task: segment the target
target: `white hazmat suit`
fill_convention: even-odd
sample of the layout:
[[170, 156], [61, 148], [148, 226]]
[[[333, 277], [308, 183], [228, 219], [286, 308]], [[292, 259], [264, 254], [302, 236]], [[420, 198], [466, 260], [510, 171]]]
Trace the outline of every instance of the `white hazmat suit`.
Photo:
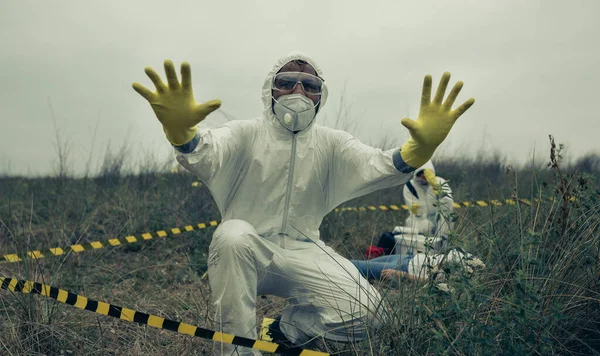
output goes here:
[[442, 177], [434, 176], [440, 191], [439, 195], [436, 195], [432, 185], [425, 180], [417, 177], [418, 174], [429, 168], [435, 176], [435, 169], [432, 162], [428, 162], [414, 171], [412, 179], [405, 184], [403, 190], [404, 203], [408, 206], [409, 214], [405, 222], [405, 228], [427, 236], [446, 237], [449, 231], [453, 226], [450, 218], [454, 208], [454, 202], [452, 196], [452, 191], [447, 181]]
[[[413, 169], [404, 163], [398, 149], [385, 151], [363, 144], [346, 132], [320, 126], [312, 121], [308, 127], [294, 134], [278, 121], [272, 111], [272, 83], [274, 75], [288, 62], [298, 59], [307, 61], [322, 78], [320, 67], [305, 54], [296, 52], [279, 59], [266, 77], [262, 90], [264, 114], [256, 119], [231, 121], [213, 130], [200, 126], [193, 141], [176, 149], [176, 160], [202, 181], [210, 191], [222, 216], [222, 221], [214, 233], [209, 249], [208, 271], [218, 331], [255, 339], [257, 335], [255, 303], [258, 295], [272, 295], [287, 298], [290, 304], [282, 312], [280, 328], [289, 340], [299, 345], [316, 336], [339, 341], [361, 340], [367, 336], [365, 322], [376, 320], [381, 304], [380, 295], [348, 260], [339, 255], [319, 239], [319, 227], [324, 217], [341, 203], [377, 190], [403, 184], [411, 178]], [[216, 343], [216, 354], [260, 354], [257, 350]], [[322, 110], [327, 98], [327, 89], [324, 85], [319, 106]]]

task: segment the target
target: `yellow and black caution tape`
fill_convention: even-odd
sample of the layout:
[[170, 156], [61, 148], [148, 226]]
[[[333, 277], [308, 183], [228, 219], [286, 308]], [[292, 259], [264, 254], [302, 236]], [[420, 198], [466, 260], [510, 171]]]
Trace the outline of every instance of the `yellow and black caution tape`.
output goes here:
[[201, 223], [194, 225], [187, 225], [182, 228], [175, 227], [175, 228], [160, 230], [153, 233], [149, 232], [143, 233], [137, 236], [131, 235], [120, 238], [112, 238], [101, 241], [94, 241], [86, 243], [76, 244], [64, 247], [49, 248], [44, 250], [38, 250], [28, 251], [23, 254], [13, 253], [0, 256], [0, 263], [3, 259], [8, 262], [20, 262], [26, 257], [30, 259], [40, 259], [49, 256], [56, 256], [65, 255], [71, 253], [79, 253], [85, 251], [96, 250], [108, 247], [114, 247], [139, 242], [143, 242], [157, 238], [170, 237], [185, 233], [219, 225], [217, 221], [211, 221], [207, 223]]
[[[182, 228], [175, 228], [160, 230], [153, 233], [147, 232], [137, 236], [132, 235], [121, 238], [113, 238], [101, 241], [94, 241], [87, 243], [76, 244], [65, 247], [58, 247], [41, 250], [28, 251], [24, 254], [12, 253], [0, 256], [0, 262], [20, 262], [26, 257], [30, 259], [40, 259], [49, 256], [58, 256], [70, 253], [79, 253], [85, 251], [102, 249], [108, 247], [114, 247], [130, 243], [143, 242], [157, 238], [172, 236], [209, 227], [213, 227], [218, 225], [218, 221], [211, 221], [207, 223], [200, 223], [195, 225], [187, 225]], [[455, 208], [472, 207], [480, 207], [510, 205], [515, 205], [519, 203], [527, 205], [531, 205], [532, 201], [527, 199], [506, 199], [502, 201], [498, 200], [491, 200], [487, 201], [483, 200], [457, 202], [453, 203]], [[333, 212], [360, 211], [392, 211], [409, 210], [406, 205], [372, 205], [360, 207], [348, 207], [336, 208]], [[536, 198], [532, 202], [540, 203], [542, 199]], [[551, 197], [548, 201], [554, 201], [555, 199]], [[568, 200], [575, 201], [573, 197]]]
[[[532, 201], [528, 199], [519, 199], [492, 200], [463, 201], [454, 203], [454, 208], [473, 207], [487, 207], [491, 205], [495, 206], [510, 205], [515, 205], [519, 203], [526, 205], [531, 205]], [[336, 208], [334, 212], [357, 211], [393, 211], [408, 210], [408, 205], [369, 205], [371, 206], [353, 207], [348, 207]], [[539, 203], [544, 200], [535, 197], [532, 202]], [[550, 197], [547, 201], [554, 201], [556, 198]], [[575, 201], [575, 197], [571, 197], [568, 201]]]
[[234, 345], [252, 348], [257, 350], [288, 355], [313, 356], [327, 356], [331, 354], [321, 352], [286, 346], [261, 340], [256, 340], [223, 333], [168, 319], [115, 305], [100, 301], [93, 300], [55, 287], [31, 281], [0, 277], [0, 289], [27, 294], [37, 294], [54, 299], [60, 302], [102, 315], [109, 316], [123, 320], [188, 335], [194, 336]]

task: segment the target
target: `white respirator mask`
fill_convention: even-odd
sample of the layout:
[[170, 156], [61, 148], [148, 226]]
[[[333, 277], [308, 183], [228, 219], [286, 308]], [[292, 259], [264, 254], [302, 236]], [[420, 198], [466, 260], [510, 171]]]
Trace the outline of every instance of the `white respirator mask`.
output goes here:
[[313, 101], [301, 94], [292, 94], [288, 95], [284, 95], [274, 100], [273, 110], [276, 117], [281, 124], [287, 129], [292, 132], [296, 132], [306, 129], [313, 121], [316, 115], [316, 105], [314, 105]]

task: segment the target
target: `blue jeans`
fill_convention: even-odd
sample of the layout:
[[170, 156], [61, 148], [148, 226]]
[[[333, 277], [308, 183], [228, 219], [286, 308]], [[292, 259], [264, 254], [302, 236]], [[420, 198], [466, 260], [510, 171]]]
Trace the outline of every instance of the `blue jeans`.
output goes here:
[[408, 262], [412, 259], [413, 255], [399, 255], [394, 254], [383, 256], [368, 260], [350, 260], [359, 270], [365, 278], [374, 279], [381, 279], [381, 272], [386, 269], [393, 269], [408, 272]]

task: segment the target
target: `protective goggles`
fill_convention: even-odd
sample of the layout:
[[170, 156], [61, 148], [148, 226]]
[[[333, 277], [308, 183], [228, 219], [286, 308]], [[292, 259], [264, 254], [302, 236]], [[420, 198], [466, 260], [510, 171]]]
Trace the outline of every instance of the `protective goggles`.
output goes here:
[[320, 95], [322, 90], [323, 80], [320, 78], [311, 74], [303, 72], [282, 72], [275, 75], [272, 86], [274, 90], [285, 92], [289, 92], [293, 91], [298, 83], [300, 83], [306, 93], [314, 95]]

